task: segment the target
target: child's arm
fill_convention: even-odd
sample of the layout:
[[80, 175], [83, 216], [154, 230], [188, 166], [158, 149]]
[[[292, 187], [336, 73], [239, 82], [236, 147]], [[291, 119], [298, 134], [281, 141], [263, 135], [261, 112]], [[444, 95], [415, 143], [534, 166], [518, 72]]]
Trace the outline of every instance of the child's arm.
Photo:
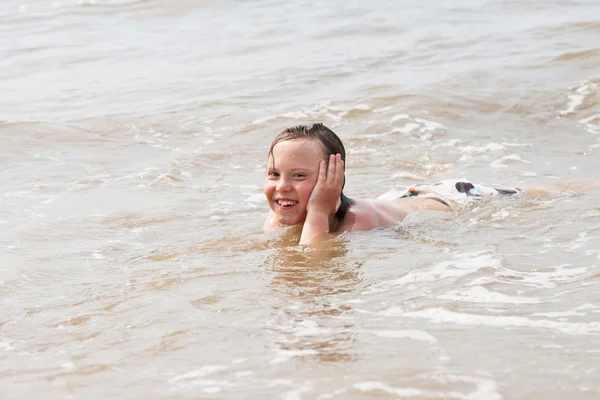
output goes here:
[[307, 216], [303, 228], [300, 240], [300, 244], [307, 244], [315, 240], [328, 236], [330, 228], [330, 222], [337, 210], [339, 200], [344, 180], [344, 169], [343, 162], [340, 154], [335, 155], [331, 154], [329, 161], [329, 165], [327, 167], [324, 161], [320, 161], [318, 181], [311, 194], [307, 206]]

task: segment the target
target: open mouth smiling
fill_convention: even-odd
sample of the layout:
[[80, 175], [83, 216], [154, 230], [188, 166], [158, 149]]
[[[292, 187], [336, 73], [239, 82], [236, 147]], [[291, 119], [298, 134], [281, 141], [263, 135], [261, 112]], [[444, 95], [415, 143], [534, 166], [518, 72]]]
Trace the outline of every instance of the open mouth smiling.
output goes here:
[[275, 202], [281, 207], [285, 209], [288, 208], [290, 208], [298, 203], [298, 201], [291, 200], [285, 199], [280, 199]]

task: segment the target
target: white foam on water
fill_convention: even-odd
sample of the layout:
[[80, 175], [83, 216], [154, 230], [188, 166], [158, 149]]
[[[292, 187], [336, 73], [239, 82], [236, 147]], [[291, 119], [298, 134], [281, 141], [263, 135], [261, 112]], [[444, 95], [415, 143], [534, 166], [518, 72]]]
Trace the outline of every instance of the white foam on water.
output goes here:
[[286, 386], [290, 387], [293, 386], [293, 382], [291, 380], [287, 379], [275, 379], [268, 382], [267, 387], [271, 388], [276, 387], [282, 386]]
[[302, 120], [309, 118], [309, 115], [306, 113], [302, 111], [292, 111], [294, 112], [290, 112], [282, 114], [281, 116], [286, 118]]
[[479, 286], [496, 283], [498, 280], [492, 276], [481, 276], [476, 278], [475, 278], [470, 281], [465, 285], [467, 286]]
[[347, 301], [347, 303], [352, 304], [362, 304], [367, 303], [367, 301], [362, 299], [351, 299]]
[[498, 387], [497, 383], [493, 380], [489, 379], [467, 377], [460, 377], [463, 381], [467, 381], [476, 384], [477, 387], [475, 391], [468, 394], [467, 399], [470, 400], [477, 400], [481, 399], [492, 400], [500, 400], [504, 398], [498, 391]]
[[34, 196], [25, 196], [32, 193], [32, 191], [26, 190], [22, 190], [24, 191], [10, 192], [5, 192], [4, 195], [6, 197], [15, 197], [30, 198], [34, 198]]
[[[418, 137], [422, 140], [428, 140], [432, 139], [433, 133], [439, 130], [446, 129], [442, 124], [420, 118], [416, 118], [411, 122], [407, 122], [401, 127], [392, 128], [392, 132], [397, 133], [408, 135], [419, 133]], [[408, 115], [402, 114], [396, 116], [392, 118], [391, 123], [396, 122], [394, 121], [409, 119]]]
[[268, 363], [272, 364], [276, 364], [283, 363], [289, 361], [294, 358], [298, 357], [307, 356], [313, 356], [319, 354], [317, 351], [311, 349], [301, 350], [282, 350], [280, 348], [277, 352], [277, 356]]
[[347, 389], [339, 389], [332, 392], [323, 394], [321, 395], [316, 399], [321, 400], [322, 400], [338, 398], [343, 395], [347, 392]]
[[178, 384], [195, 385], [208, 385], [212, 386], [216, 383], [223, 384], [229, 384], [225, 381], [218, 381], [202, 379], [218, 372], [226, 371], [230, 367], [223, 365], [205, 365], [198, 369], [192, 370], [183, 374], [178, 375], [172, 378], [167, 381], [171, 384], [180, 385]]
[[451, 398], [455, 399], [478, 400], [482, 399], [491, 400], [499, 400], [503, 398], [498, 392], [498, 387], [496, 382], [487, 378], [483, 378], [460, 376], [450, 374], [448, 375], [442, 375], [433, 377], [434, 380], [444, 384], [460, 382], [468, 383], [476, 385], [475, 390], [466, 394], [452, 391], [439, 391], [425, 390], [413, 388], [396, 388], [379, 381], [367, 381], [354, 384], [353, 388], [367, 393], [372, 392], [379, 391], [391, 394], [402, 398], [417, 397], [447, 399]]
[[575, 94], [567, 95], [569, 101], [567, 105], [566, 109], [558, 111], [560, 115], [565, 115], [573, 113], [583, 102], [585, 98], [585, 95], [589, 93], [589, 85], [585, 84], [577, 89]]
[[585, 98], [585, 95], [581, 94], [574, 94], [566, 96], [569, 98], [569, 102], [566, 109], [558, 111], [560, 115], [567, 115], [573, 113], [583, 102]]
[[407, 114], [400, 114], [393, 116], [390, 121], [390, 123], [393, 123], [397, 121], [402, 120], [410, 119], [410, 116]]
[[303, 387], [289, 391], [285, 393], [284, 398], [286, 400], [301, 400], [303, 394], [313, 391], [313, 387], [309, 384], [305, 384]]
[[350, 149], [346, 152], [349, 154], [367, 154], [377, 152], [378, 150], [374, 148], [364, 147], [360, 147], [362, 148]]
[[427, 120], [420, 118], [415, 118], [414, 121], [422, 125], [421, 132], [433, 132], [438, 130], [445, 129], [445, 128], [442, 124], [432, 121]]
[[42, 200], [43, 199], [40, 203], [40, 205], [46, 205], [51, 203], [55, 201], [58, 197], [59, 196], [53, 195], [46, 195], [42, 196]]
[[[392, 306], [383, 311], [377, 312], [375, 312], [367, 310], [359, 309], [355, 309], [355, 311], [360, 313], [367, 314], [377, 315], [390, 316], [398, 316], [403, 315], [405, 311], [401, 308], [397, 306]], [[371, 293], [373, 292], [368, 292]]]
[[426, 319], [432, 323], [443, 324], [470, 325], [480, 325], [492, 327], [500, 327], [505, 328], [509, 327], [538, 328], [558, 331], [565, 334], [577, 336], [600, 333], [600, 321], [596, 321], [589, 323], [573, 323], [562, 321], [531, 319], [525, 317], [515, 316], [487, 315], [481, 315], [462, 313], [452, 311], [440, 308], [432, 308], [423, 310], [403, 313], [403, 317]]
[[552, 349], [562, 349], [565, 348], [561, 345], [555, 344], [543, 344], [539, 347], [543, 348]]
[[265, 202], [265, 198], [264, 194], [260, 193], [262, 194], [252, 194], [244, 201], [251, 203], [261, 203]]
[[502, 142], [501, 145], [505, 147], [533, 147], [533, 144], [527, 143], [520, 143], [506, 142]]
[[9, 351], [14, 350], [14, 349], [9, 342], [3, 342], [5, 341], [1, 342], [0, 343], [0, 351]]
[[572, 309], [577, 310], [583, 310], [598, 309], [599, 307], [595, 305], [588, 303], [584, 303], [586, 304], [583, 304]]
[[344, 120], [342, 116], [339, 116], [331, 113], [327, 113], [323, 116], [325, 116], [337, 122], [340, 122]]
[[590, 133], [595, 134], [600, 134], [600, 114], [596, 114], [589, 117], [579, 120], [580, 123], [584, 125], [585, 129]]
[[372, 110], [372, 107], [367, 104], [358, 104], [354, 106], [350, 109], [353, 110], [368, 111]]
[[[143, 0], [75, 0], [73, 1], [63, 1], [62, 4], [65, 5], [71, 5], [75, 4], [84, 5], [125, 5], [139, 3]], [[62, 2], [53, 2], [59, 4]]]
[[490, 143], [484, 146], [477, 146], [469, 145], [458, 148], [461, 152], [469, 154], [481, 154], [491, 152], [504, 150], [506, 147], [498, 143]]
[[475, 286], [468, 289], [464, 289], [453, 291], [448, 294], [437, 296], [438, 299], [454, 300], [463, 302], [486, 303], [526, 304], [538, 304], [543, 302], [539, 299], [530, 297], [510, 296], [497, 292], [491, 291], [481, 286]]
[[456, 147], [457, 144], [461, 142], [461, 140], [457, 139], [452, 139], [445, 141], [434, 145], [433, 144], [432, 149], [436, 149], [442, 147]]
[[589, 242], [593, 240], [595, 240], [600, 239], [599, 237], [587, 237], [588, 233], [586, 232], [580, 232], [578, 238], [574, 240], [572, 245], [567, 248], [566, 251], [573, 251], [579, 249]]
[[372, 134], [368, 134], [361, 136], [364, 138], [373, 139], [382, 137], [387, 136], [391, 134], [391, 132], [383, 132], [385, 133]]
[[[541, 288], [553, 288], [560, 284], [567, 283], [571, 283], [579, 280], [589, 271], [588, 267], [568, 268], [571, 264], [565, 264], [557, 266], [549, 266], [550, 271], [537, 271], [535, 270], [526, 272], [514, 271], [505, 271], [501, 274], [504, 276], [511, 276], [518, 279], [518, 284], [523, 285]], [[512, 284], [516, 282], [511, 279]]]
[[416, 130], [420, 128], [419, 124], [412, 122], [410, 122], [405, 124], [402, 128], [395, 128], [391, 131], [405, 134], [409, 134]]
[[494, 213], [490, 216], [492, 221], [501, 221], [505, 219], [511, 215], [509, 211], [508, 211], [504, 208], [502, 208], [502, 209]]
[[[488, 276], [479, 276], [470, 281], [467, 285], [469, 286], [493, 283], [500, 281], [495, 275], [499, 275], [503, 277], [509, 276], [514, 272], [510, 270], [503, 268], [501, 261], [495, 255], [484, 252], [470, 252], [468, 253], [458, 253], [451, 255], [452, 259], [443, 261], [435, 264], [429, 267], [422, 267], [410, 271], [400, 278], [381, 282], [374, 284], [362, 294], [368, 294], [379, 293], [397, 289], [398, 285], [401, 287], [418, 283], [439, 281], [448, 278], [459, 278], [474, 274], [482, 270], [489, 269]], [[524, 273], [515, 272], [515, 274], [524, 274], [519, 276], [519, 281], [526, 281], [531, 278]]]
[[530, 315], [532, 316], [539, 316], [551, 318], [565, 317], [572, 316], [584, 316], [588, 314], [586, 313], [582, 313], [574, 311], [565, 311], [561, 312], [556, 312], [534, 313]]
[[396, 173], [392, 175], [393, 180], [394, 179], [399, 178], [407, 178], [416, 181], [422, 181], [426, 178], [425, 177], [414, 172], [406, 171], [401, 171], [403, 172]]
[[465, 253], [454, 255], [456, 258], [452, 260], [443, 261], [434, 265], [427, 269], [414, 270], [400, 278], [382, 284], [393, 286], [402, 286], [409, 284], [420, 282], [430, 282], [452, 277], [462, 277], [476, 272], [482, 269], [489, 268], [497, 269], [502, 266], [501, 261], [489, 254], [476, 252], [474, 253]]
[[580, 83], [580, 86], [576, 86], [569, 88], [575, 92], [566, 96], [569, 100], [567, 105], [564, 110], [559, 110], [559, 116], [564, 116], [572, 114], [576, 112], [579, 107], [583, 104], [587, 97], [594, 94], [598, 88], [598, 84], [594, 82], [585, 81]]
[[309, 320], [305, 320], [298, 323], [299, 327], [294, 329], [294, 336], [318, 336], [332, 333], [330, 329], [319, 327], [317, 323], [313, 321]]
[[257, 125], [272, 121], [278, 118], [276, 117], [278, 116], [266, 116], [268, 117], [264, 117], [256, 119], [251, 123], [253, 125]]
[[379, 337], [390, 338], [404, 338], [427, 342], [432, 344], [437, 343], [437, 339], [433, 336], [423, 331], [415, 330], [380, 330], [376, 331], [367, 331]]
[[509, 166], [506, 164], [523, 163], [530, 163], [530, 161], [525, 160], [521, 159], [521, 157], [516, 154], [509, 154], [511, 155], [504, 156], [490, 163], [491, 168], [506, 168]]
[[360, 382], [353, 385], [353, 389], [354, 388], [363, 392], [381, 391], [398, 396], [403, 397], [412, 397], [421, 396], [424, 394], [423, 390], [411, 388], [395, 388], [387, 385], [381, 382], [375, 381], [367, 381], [365, 382]]

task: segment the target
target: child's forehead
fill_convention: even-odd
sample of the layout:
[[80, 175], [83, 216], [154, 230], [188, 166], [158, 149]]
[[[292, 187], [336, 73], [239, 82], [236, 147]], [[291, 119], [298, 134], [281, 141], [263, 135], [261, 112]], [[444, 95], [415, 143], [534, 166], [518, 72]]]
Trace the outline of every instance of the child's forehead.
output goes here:
[[269, 167], [277, 167], [290, 164], [314, 164], [323, 159], [323, 152], [321, 147], [319, 141], [308, 138], [302, 138], [283, 141], [278, 143], [274, 146], [272, 151], [269, 155], [268, 161]]
[[321, 144], [318, 140], [311, 138], [298, 138], [296, 139], [291, 139], [279, 142], [273, 148], [271, 156], [275, 155], [276, 156], [281, 155], [290, 157], [303, 156], [313, 156], [322, 157], [323, 150], [322, 149]]

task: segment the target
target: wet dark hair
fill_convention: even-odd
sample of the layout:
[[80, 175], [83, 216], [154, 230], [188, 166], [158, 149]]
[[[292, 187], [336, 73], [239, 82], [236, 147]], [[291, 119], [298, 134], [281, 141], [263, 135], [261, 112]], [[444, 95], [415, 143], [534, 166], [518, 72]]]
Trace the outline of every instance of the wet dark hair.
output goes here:
[[[319, 141], [322, 147], [324, 160], [328, 164], [330, 154], [340, 154], [345, 165], [346, 157], [345, 148], [340, 138], [331, 130], [321, 123], [316, 123], [311, 126], [303, 125], [294, 126], [286, 129], [276, 136], [269, 149], [268, 156], [273, 157], [273, 150], [275, 145], [284, 141], [302, 138], [311, 139]], [[343, 193], [343, 188], [345, 184], [345, 177], [340, 196], [341, 204], [334, 217], [339, 221], [342, 221], [351, 205], [356, 202], [348, 197]]]

